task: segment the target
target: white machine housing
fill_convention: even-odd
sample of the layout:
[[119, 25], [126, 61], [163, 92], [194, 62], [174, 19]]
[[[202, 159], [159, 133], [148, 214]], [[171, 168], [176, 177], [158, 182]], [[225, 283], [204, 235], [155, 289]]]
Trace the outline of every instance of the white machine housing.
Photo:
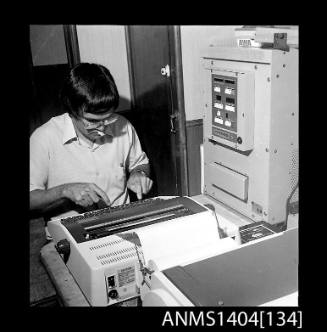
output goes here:
[[[133, 298], [139, 295], [139, 289], [137, 285], [139, 282], [139, 268], [136, 250], [134, 244], [116, 235], [113, 235], [81, 243], [77, 243], [66, 228], [61, 224], [60, 220], [53, 220], [48, 223], [48, 229], [56, 244], [63, 239], [67, 239], [70, 244], [70, 254], [66, 265], [91, 306], [106, 306], [114, 304], [121, 301]], [[115, 290], [119, 293], [116, 299], [110, 297], [109, 292]], [[114, 281], [109, 280], [114, 279]]]
[[[274, 224], [285, 222], [287, 215], [287, 204], [298, 183], [298, 49], [292, 48], [288, 51], [269, 49], [216, 46], [211, 46], [204, 50], [202, 58], [202, 72], [201, 81], [204, 116], [204, 193], [234, 209], [254, 221], [264, 221]], [[297, 204], [297, 190], [293, 198]]]
[[[77, 243], [69, 231], [62, 223], [60, 219], [54, 220], [48, 222], [48, 229], [56, 244], [63, 239], [67, 239], [70, 245], [70, 254], [66, 265], [82, 291], [91, 306], [103, 306], [114, 305], [140, 296], [140, 287], [143, 279], [141, 270], [147, 262], [143, 258], [142, 246], [136, 241], [138, 228], [131, 230], [80, 243]], [[196, 204], [202, 207], [203, 211], [190, 215], [142, 227], [139, 230], [146, 228], [150, 230], [166, 223], [169, 230], [173, 229], [172, 224], [187, 230], [187, 226], [193, 221], [201, 227], [201, 223], [206, 222], [212, 219], [216, 226], [216, 221], [212, 211], [207, 209], [199, 203], [192, 200]], [[160, 237], [160, 232], [156, 232], [155, 240], [150, 245], [156, 246], [164, 244], [167, 245], [167, 252], [174, 257], [174, 253], [169, 246], [169, 239], [165, 236]], [[199, 237], [196, 232], [191, 234], [191, 239], [194, 246], [205, 246], [207, 239]], [[178, 234], [172, 230], [170, 234], [171, 238], [178, 237]], [[183, 245], [181, 242], [179, 250], [183, 250]], [[151, 257], [151, 248], [147, 248], [150, 253], [149, 259]], [[136, 232], [133, 236], [129, 234]], [[219, 238], [217, 228], [217, 238]], [[112, 295], [114, 291], [115, 296]]]

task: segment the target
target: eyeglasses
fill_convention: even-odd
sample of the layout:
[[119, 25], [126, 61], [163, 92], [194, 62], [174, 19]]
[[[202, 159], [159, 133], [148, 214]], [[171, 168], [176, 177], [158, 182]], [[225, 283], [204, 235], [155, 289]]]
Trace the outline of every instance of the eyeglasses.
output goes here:
[[111, 122], [112, 114], [111, 114], [105, 119], [100, 120], [94, 119], [86, 119], [82, 117], [79, 118], [82, 120], [85, 129], [94, 129], [99, 127], [103, 125], [103, 126], [107, 126]]

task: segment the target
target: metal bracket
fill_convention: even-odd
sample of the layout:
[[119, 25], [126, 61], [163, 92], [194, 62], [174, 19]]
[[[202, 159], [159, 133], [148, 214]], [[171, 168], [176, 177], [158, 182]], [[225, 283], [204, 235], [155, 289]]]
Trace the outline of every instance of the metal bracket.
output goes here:
[[170, 115], [170, 124], [171, 128], [170, 128], [171, 133], [176, 133], [175, 124], [175, 119], [177, 118], [178, 114], [179, 113], [175, 112], [174, 113]]
[[289, 47], [287, 44], [287, 33], [274, 33], [274, 39], [273, 48], [289, 52]]

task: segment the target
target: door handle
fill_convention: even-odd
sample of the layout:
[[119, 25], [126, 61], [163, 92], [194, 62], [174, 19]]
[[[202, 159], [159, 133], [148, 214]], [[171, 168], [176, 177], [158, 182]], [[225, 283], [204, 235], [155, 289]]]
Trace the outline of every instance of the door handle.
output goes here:
[[161, 75], [165, 76], [170, 77], [170, 66], [167, 64], [166, 66], [161, 68]]
[[177, 118], [177, 114], [175, 113], [174, 113], [170, 115], [170, 117], [171, 133], [176, 133], [175, 124], [175, 119]]

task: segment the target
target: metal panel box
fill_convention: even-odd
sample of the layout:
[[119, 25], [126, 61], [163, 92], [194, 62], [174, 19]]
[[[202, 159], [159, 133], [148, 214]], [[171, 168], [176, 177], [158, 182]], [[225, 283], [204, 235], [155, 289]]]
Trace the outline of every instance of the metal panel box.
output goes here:
[[[291, 48], [289, 52], [273, 49], [253, 49], [213, 46], [205, 50], [202, 57], [201, 92], [203, 111], [204, 141], [203, 145], [204, 159], [204, 193], [221, 202], [254, 221], [264, 221], [274, 224], [286, 222], [287, 206], [291, 198], [299, 199], [293, 194], [298, 185], [298, 49]], [[211, 165], [220, 165], [230, 171], [221, 168], [214, 172]], [[234, 109], [230, 108], [232, 100], [226, 99], [234, 94]], [[234, 80], [234, 91], [231, 90], [233, 85], [220, 80]], [[232, 122], [231, 126], [225, 126], [226, 118]]]

